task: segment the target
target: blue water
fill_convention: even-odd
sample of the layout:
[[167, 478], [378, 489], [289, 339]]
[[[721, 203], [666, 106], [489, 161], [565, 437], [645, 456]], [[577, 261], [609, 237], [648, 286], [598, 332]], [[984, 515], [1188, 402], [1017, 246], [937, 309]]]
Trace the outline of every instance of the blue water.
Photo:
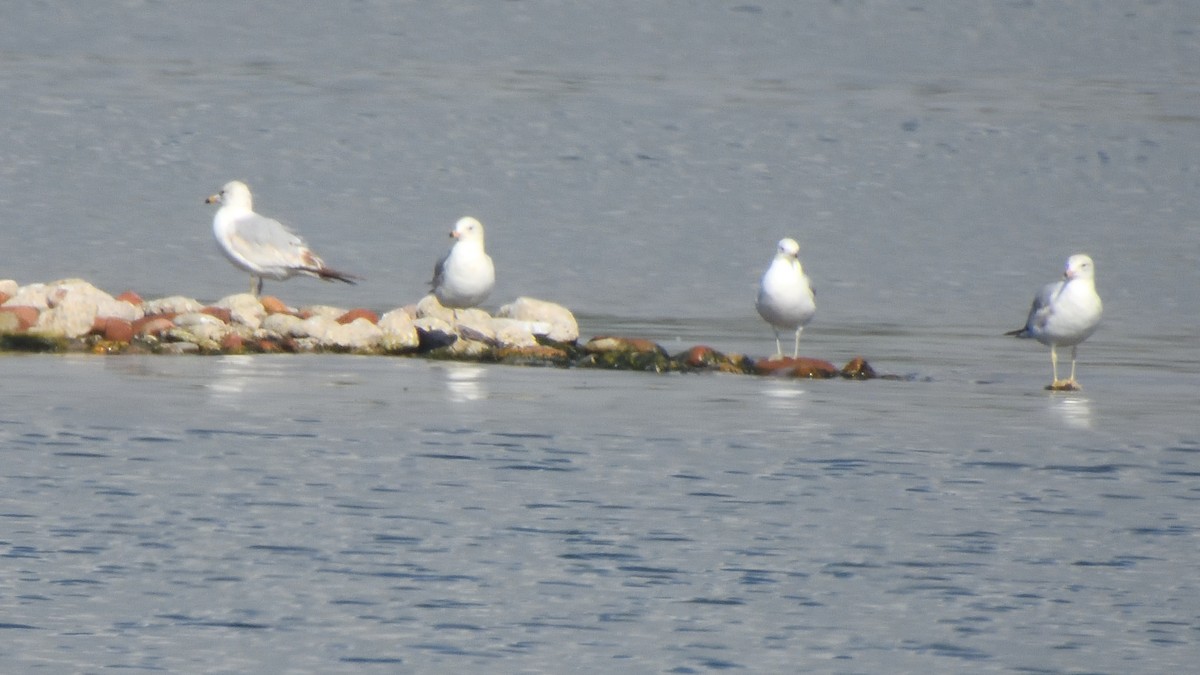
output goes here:
[[[5, 358], [7, 402], [0, 426], [6, 456], [0, 512], [5, 605], [3, 661], [18, 670], [79, 671], [102, 668], [205, 671], [346, 672], [376, 663], [381, 670], [560, 671], [695, 671], [732, 667], [764, 672], [1180, 672], [1193, 659], [1197, 626], [1195, 563], [1200, 436], [1176, 424], [1196, 407], [1195, 392], [1168, 391], [1161, 405], [1138, 409], [1097, 396], [1048, 396], [1007, 383], [793, 382], [737, 376], [667, 376], [445, 364], [390, 358], [312, 357], [78, 357]], [[1128, 426], [1159, 429], [1132, 438]]]
[[[279, 2], [10, 3], [0, 24], [0, 154], [0, 277], [28, 283], [79, 275], [108, 290], [214, 299], [244, 290], [245, 279], [215, 251], [205, 197], [233, 177], [249, 181], [259, 210], [295, 226], [331, 265], [366, 277], [355, 288], [303, 279], [266, 285], [289, 303], [392, 308], [418, 300], [455, 219], [469, 213], [485, 221], [499, 282], [488, 308], [525, 294], [561, 302], [578, 313], [583, 333], [649, 336], [674, 353], [697, 343], [761, 357], [775, 344], [753, 309], [754, 286], [781, 236], [796, 236], [819, 303], [800, 349], [840, 363], [858, 354], [900, 381], [798, 382], [729, 375], [651, 375], [333, 356], [184, 357], [0, 356], [0, 668], [6, 672], [94, 672], [113, 668], [178, 672], [697, 672], [1186, 673], [1200, 652], [1200, 590], [1195, 580], [1200, 464], [1200, 207], [1200, 10], [1191, 3], [912, 3], [590, 4], [524, 1], [501, 3], [336, 3], [302, 8]], [[1021, 325], [1033, 294], [1076, 251], [1095, 257], [1105, 323], [1080, 349], [1080, 393], [1050, 394], [1046, 348], [1000, 335]]]

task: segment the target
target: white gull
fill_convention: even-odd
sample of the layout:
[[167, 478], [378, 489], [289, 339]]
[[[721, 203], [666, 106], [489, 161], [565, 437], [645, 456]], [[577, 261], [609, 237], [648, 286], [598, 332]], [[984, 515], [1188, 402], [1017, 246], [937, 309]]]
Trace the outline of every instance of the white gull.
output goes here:
[[221, 205], [214, 217], [213, 230], [220, 249], [231, 262], [251, 275], [251, 293], [257, 296], [262, 291], [263, 279], [285, 280], [297, 274], [303, 274], [327, 280], [337, 280], [353, 284], [356, 277], [331, 269], [313, 253], [302, 239], [277, 220], [261, 216], [253, 211], [252, 198], [248, 185], [240, 181], [231, 181], [223, 186], [220, 192], [206, 198], [206, 203]]
[[431, 285], [434, 294], [443, 306], [454, 310], [474, 307], [483, 301], [492, 291], [495, 281], [494, 264], [485, 251], [483, 225], [475, 218], [465, 217], [458, 220], [450, 234], [456, 241], [449, 250], [436, 264]]
[[798, 344], [802, 330], [815, 314], [815, 295], [797, 257], [800, 249], [799, 244], [792, 238], [783, 238], [778, 244], [777, 253], [761, 279], [756, 304], [757, 311], [772, 327], [775, 333], [777, 349], [776, 356], [782, 358], [782, 348], [780, 342], [780, 330], [795, 330], [793, 359], [798, 356]]
[[[1081, 388], [1075, 379], [1076, 348], [1094, 332], [1102, 316], [1102, 302], [1095, 289], [1093, 260], [1085, 254], [1076, 254], [1068, 258], [1062, 280], [1046, 284], [1035, 297], [1024, 327], [1005, 334], [1025, 338], [1033, 338], [1050, 347], [1053, 381], [1048, 390], [1077, 390]], [[1057, 373], [1057, 346], [1071, 346], [1071, 370], [1068, 380], [1059, 380]]]

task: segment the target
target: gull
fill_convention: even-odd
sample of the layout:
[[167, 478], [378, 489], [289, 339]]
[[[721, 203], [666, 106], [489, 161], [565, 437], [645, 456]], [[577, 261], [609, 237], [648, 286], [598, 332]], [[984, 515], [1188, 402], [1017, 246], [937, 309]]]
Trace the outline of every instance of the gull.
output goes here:
[[261, 216], [253, 211], [251, 194], [247, 185], [240, 181], [231, 181], [224, 185], [220, 192], [206, 198], [205, 203], [221, 205], [214, 216], [213, 231], [220, 249], [231, 262], [251, 275], [251, 293], [257, 297], [261, 292], [264, 278], [285, 280], [297, 274], [304, 274], [327, 280], [337, 280], [352, 284], [357, 277], [326, 267], [323, 261], [313, 253], [302, 239], [277, 220]]
[[[1076, 254], [1068, 258], [1062, 280], [1046, 284], [1035, 297], [1024, 327], [1005, 334], [1025, 338], [1031, 337], [1050, 347], [1053, 381], [1048, 390], [1077, 390], [1082, 389], [1075, 379], [1075, 370], [1077, 346], [1089, 337], [1097, 327], [1102, 315], [1102, 302], [1095, 289], [1093, 260], [1086, 254]], [[1065, 380], [1058, 379], [1056, 349], [1060, 346], [1071, 346], [1071, 376]]]
[[474, 217], [462, 217], [455, 225], [449, 235], [456, 240], [450, 249], [436, 264], [431, 282], [432, 291], [442, 305], [455, 311], [476, 306], [488, 296], [494, 287], [495, 277], [493, 262], [484, 249], [484, 226]]
[[777, 348], [776, 357], [783, 357], [779, 331], [786, 329], [795, 331], [795, 338], [793, 358], [798, 357], [798, 345], [803, 328], [811, 319], [815, 312], [815, 295], [797, 257], [800, 247], [794, 239], [786, 238], [779, 241], [776, 254], [760, 282], [756, 305], [757, 312], [773, 327]]

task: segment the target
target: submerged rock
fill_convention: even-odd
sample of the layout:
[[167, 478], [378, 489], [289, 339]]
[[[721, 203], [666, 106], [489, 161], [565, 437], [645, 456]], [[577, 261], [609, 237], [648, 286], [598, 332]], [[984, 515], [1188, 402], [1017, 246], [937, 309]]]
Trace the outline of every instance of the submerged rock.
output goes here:
[[504, 346], [496, 349], [493, 354], [496, 362], [510, 365], [533, 366], [548, 366], [567, 367], [571, 365], [571, 358], [569, 353], [563, 349], [545, 345], [535, 344], [531, 346], [513, 347]]
[[827, 361], [805, 357], [773, 357], [756, 361], [754, 367], [755, 372], [761, 375], [779, 376], [814, 379], [829, 379], [837, 376], [841, 373], [838, 368], [831, 363]]
[[740, 355], [727, 355], [706, 346], [697, 345], [677, 356], [672, 360], [678, 365], [678, 369], [688, 371], [701, 371], [705, 370], [738, 374], [749, 372], [753, 362]]
[[614, 369], [665, 372], [671, 369], [670, 357], [662, 347], [652, 341], [644, 339], [607, 336], [593, 337], [582, 347], [587, 356], [578, 363], [579, 366]]
[[874, 370], [864, 358], [860, 357], [855, 357], [844, 366], [840, 372], [843, 378], [861, 380], [874, 379], [878, 377]]
[[7, 351], [48, 352], [58, 352], [67, 351], [71, 342], [65, 337], [26, 332], [18, 332], [16, 333], [0, 333], [0, 350]]

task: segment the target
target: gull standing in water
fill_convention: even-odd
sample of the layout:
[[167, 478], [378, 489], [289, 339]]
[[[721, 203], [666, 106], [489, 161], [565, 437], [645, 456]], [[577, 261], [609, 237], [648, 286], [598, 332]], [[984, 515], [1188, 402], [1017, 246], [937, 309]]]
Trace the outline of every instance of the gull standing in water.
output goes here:
[[779, 332], [784, 329], [795, 331], [793, 359], [798, 357], [798, 345], [803, 328], [811, 319], [815, 312], [815, 295], [797, 257], [800, 249], [799, 245], [794, 239], [784, 238], [778, 244], [777, 253], [761, 279], [756, 304], [757, 311], [772, 327], [775, 333], [777, 348], [776, 357], [783, 356]]
[[[1024, 328], [1005, 334], [1025, 338], [1031, 337], [1050, 347], [1053, 381], [1048, 390], [1077, 390], [1082, 389], [1075, 379], [1076, 347], [1094, 332], [1102, 316], [1102, 302], [1095, 289], [1093, 260], [1085, 254], [1075, 254], [1068, 259], [1062, 280], [1046, 284], [1035, 297]], [[1057, 357], [1056, 350], [1058, 346], [1071, 346], [1071, 371], [1068, 380], [1059, 380], [1057, 373]]]
[[247, 185], [240, 181], [231, 181], [223, 186], [220, 192], [207, 198], [205, 203], [221, 205], [213, 219], [213, 230], [220, 249], [231, 262], [251, 275], [251, 293], [256, 296], [261, 293], [264, 278], [285, 280], [297, 274], [304, 274], [327, 280], [337, 280], [353, 284], [356, 277], [326, 267], [323, 261], [313, 253], [302, 239], [277, 220], [261, 216], [253, 211], [251, 194]]
[[456, 241], [449, 250], [436, 264], [431, 285], [433, 293], [444, 307], [454, 310], [474, 307], [483, 301], [492, 291], [495, 281], [494, 264], [485, 251], [483, 225], [475, 218], [465, 217], [458, 220], [450, 234]]

